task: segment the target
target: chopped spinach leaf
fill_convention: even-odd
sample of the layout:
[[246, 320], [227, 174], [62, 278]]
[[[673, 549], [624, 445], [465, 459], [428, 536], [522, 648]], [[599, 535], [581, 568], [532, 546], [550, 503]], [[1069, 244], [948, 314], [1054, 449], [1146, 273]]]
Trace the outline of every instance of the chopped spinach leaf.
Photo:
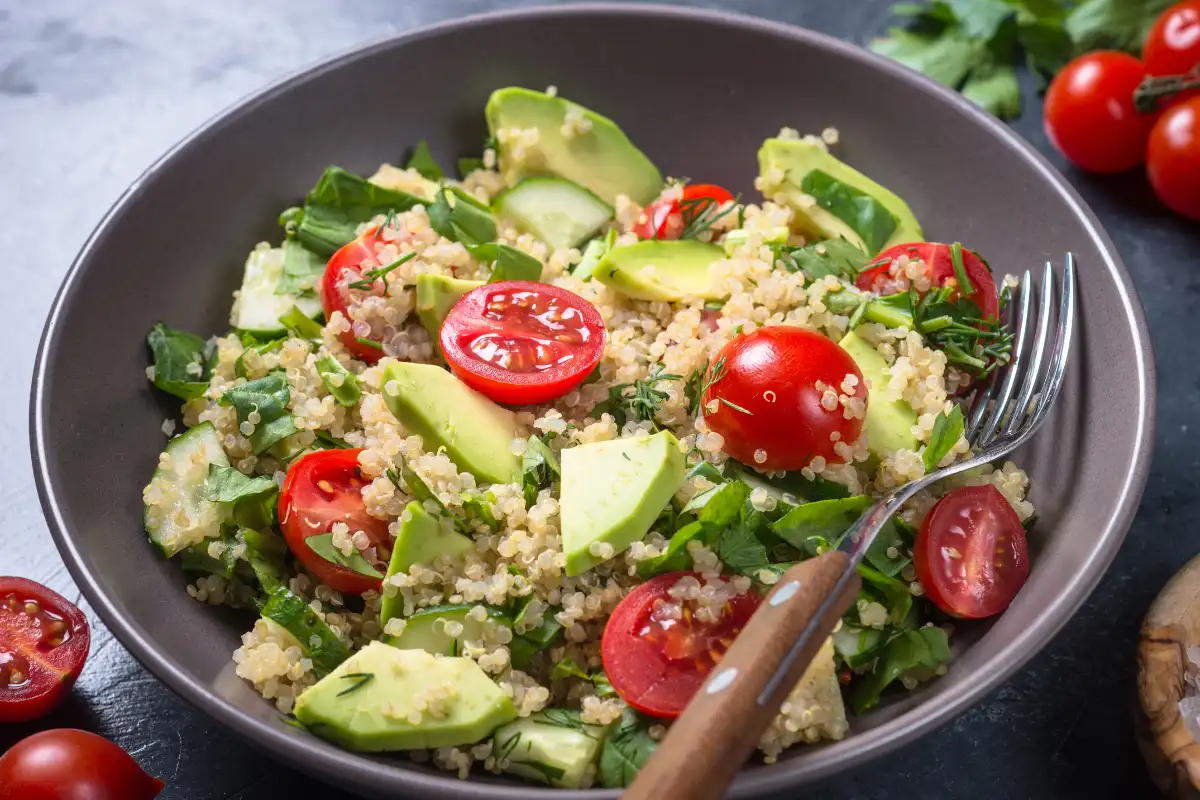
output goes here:
[[390, 212], [401, 212], [426, 203], [425, 199], [407, 193], [384, 188], [339, 167], [332, 166], [327, 168], [315, 186], [307, 195], [302, 215], [297, 219], [294, 215], [287, 221], [296, 223], [295, 236], [304, 246], [318, 255], [327, 257], [339, 248], [355, 238], [357, 227], [378, 215]]
[[476, 245], [492, 242], [496, 235], [495, 221], [490, 212], [479, 205], [479, 201], [469, 195], [464, 191], [456, 187], [439, 189], [433, 203], [426, 207], [431, 227], [440, 235], [452, 241], [460, 242], [465, 245]]
[[767, 550], [755, 534], [750, 524], [746, 520], [725, 529], [713, 542], [713, 549], [726, 567], [736, 572], [749, 577], [757, 577], [759, 572], [769, 566]]
[[947, 456], [959, 441], [965, 430], [965, 420], [962, 410], [958, 405], [954, 405], [949, 416], [940, 411], [935, 420], [930, 440], [922, 455], [922, 459], [927, 473], [936, 469], [941, 460]]
[[248, 378], [244, 361], [246, 353], [253, 351], [261, 356], [279, 349], [285, 340], [284, 338], [277, 338], [261, 344], [252, 344], [246, 347], [242, 354], [235, 360], [234, 367], [235, 376], [241, 378]]
[[492, 264], [492, 270], [489, 282], [497, 282], [510, 280], [539, 281], [544, 267], [539, 260], [519, 249], [510, 245], [491, 242], [486, 244], [468, 245], [467, 249], [476, 260]]
[[437, 181], [443, 178], [444, 174], [434, 158], [426, 140], [420, 140], [416, 145], [405, 167], [414, 170], [428, 180]]
[[830, 275], [852, 282], [867, 261], [868, 255], [853, 244], [841, 238], [825, 240], [798, 247], [790, 247], [785, 244], [772, 246], [776, 265], [782, 266], [790, 272], [802, 271], [814, 280]]
[[352, 407], [358, 403], [361, 397], [361, 389], [357, 377], [346, 369], [338, 360], [331, 355], [326, 355], [315, 362], [316, 368], [326, 389], [341, 406]]
[[548, 487], [560, 477], [560, 468], [557, 456], [542, 437], [532, 436], [528, 439], [522, 458], [523, 488], [527, 505], [532, 506], [540, 490]]
[[876, 659], [872, 672], [851, 685], [849, 692], [850, 705], [855, 713], [861, 713], [877, 704], [881, 694], [889, 685], [903, 676], [928, 677], [942, 665], [949, 661], [950, 655], [947, 636], [940, 627], [925, 627], [901, 632], [885, 644]]
[[607, 788], [624, 788], [631, 784], [637, 773], [655, 751], [658, 743], [648, 732], [653, 722], [626, 706], [622, 711], [622, 716], [606, 739], [602, 748], [597, 776], [601, 785]]
[[900, 624], [908, 615], [912, 606], [913, 597], [907, 584], [893, 577], [889, 577], [865, 564], [858, 564], [858, 572], [864, 583], [864, 590], [873, 595], [887, 608], [889, 623]]
[[473, 172], [480, 169], [484, 169], [484, 162], [482, 158], [478, 157], [461, 157], [457, 159], [456, 165], [460, 178], [465, 178]]
[[551, 669], [550, 676], [551, 680], [564, 680], [570, 677], [574, 677], [586, 680], [590, 680], [590, 675], [580, 667], [576, 661], [571, 657], [567, 657], [555, 664]]
[[866, 496], [854, 496], [849, 498], [811, 502], [796, 507], [772, 524], [771, 528], [774, 533], [786, 542], [811, 557], [836, 547], [849, 528], [872, 504], [871, 498]]
[[740, 519], [743, 507], [750, 493], [750, 487], [742, 481], [732, 481], [717, 488], [716, 492], [699, 511], [697, 520], [710, 526], [715, 530], [720, 530], [734, 523]]
[[249, 438], [255, 454], [260, 454], [284, 438], [297, 432], [293, 417], [287, 410], [290, 394], [286, 378], [279, 372], [272, 372], [266, 376], [228, 389], [220, 399], [219, 404], [234, 407], [239, 423], [247, 422], [249, 414], [256, 411], [259, 416], [259, 423], [253, 423], [254, 429]]
[[383, 575], [363, 557], [356, 547], [348, 556], [333, 544], [333, 533], [326, 533], [305, 538], [304, 542], [310, 549], [326, 561], [353, 571], [364, 576], [381, 579]]
[[205, 497], [217, 503], [234, 503], [244, 498], [255, 496], [277, 489], [277, 485], [274, 480], [266, 476], [248, 476], [233, 467], [210, 464], [209, 473], [204, 486]]
[[911, 545], [911, 537], [905, 537], [901, 532], [908, 526], [901, 520], [893, 516], [885, 524], [865, 554], [865, 560], [873, 567], [888, 577], [893, 577], [912, 561], [906, 552]]
[[843, 221], [863, 239], [870, 256], [879, 252], [897, 227], [897, 220], [884, 204], [862, 191], [820, 170], [812, 170], [805, 175], [801, 183], [802, 190], [815, 199], [818, 205]]
[[154, 360], [153, 383], [159, 389], [184, 400], [190, 400], [201, 396], [207, 388], [211, 370], [208, 357], [208, 347], [204, 339], [194, 334], [168, 327], [163, 322], [157, 322], [146, 337]]
[[293, 305], [289, 311], [278, 319], [281, 324], [298, 338], [314, 341], [319, 341], [322, 337], [322, 326], [304, 314], [297, 306]]
[[705, 525], [697, 520], [685, 525], [673, 534], [665, 551], [656, 557], [638, 562], [637, 573], [644, 580], [664, 573], [686, 569], [691, 565], [691, 558], [687, 549], [688, 542], [707, 533]]

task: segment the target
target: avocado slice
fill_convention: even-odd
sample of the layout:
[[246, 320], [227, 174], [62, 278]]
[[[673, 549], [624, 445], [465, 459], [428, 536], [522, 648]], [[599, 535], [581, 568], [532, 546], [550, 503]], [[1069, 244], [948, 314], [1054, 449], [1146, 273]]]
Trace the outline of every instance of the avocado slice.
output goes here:
[[[473, 660], [465, 658], [439, 658], [422, 650], [402, 650], [374, 640], [298, 697], [294, 712], [297, 719], [315, 734], [356, 752], [374, 752], [445, 747], [476, 743], [518, 715], [510, 699]], [[442, 716], [416, 709], [417, 702], [442, 695], [451, 692]], [[411, 722], [408, 715], [419, 714], [419, 722]]]
[[484, 282], [460, 279], [438, 274], [421, 274], [416, 277], [415, 285], [416, 299], [416, 311], [421, 324], [429, 334], [435, 350], [440, 353], [439, 337], [441, 326], [453, 305], [464, 295], [475, 288], [484, 285]]
[[764, 197], [781, 200], [795, 212], [795, 223], [806, 232], [825, 238], [844, 238], [872, 256], [883, 250], [898, 244], [923, 241], [922, 229], [909, 207], [900, 197], [856, 170], [843, 163], [814, 143], [798, 140], [766, 139], [758, 154]]
[[608, 731], [607, 727], [582, 723], [579, 711], [551, 708], [512, 722], [498, 729], [494, 735], [492, 752], [498, 756], [505, 772], [560, 788], [580, 789], [589, 767], [595, 764]]
[[607, 560], [591, 553], [591, 545], [598, 542], [610, 544], [616, 556], [644, 536], [682, 483], [685, 471], [685, 460], [677, 439], [667, 430], [652, 436], [620, 439], [586, 444], [564, 449], [561, 453], [561, 536], [566, 559], [566, 575], [575, 576]]
[[482, 394], [467, 386], [446, 370], [434, 365], [404, 362], [388, 365], [383, 376], [384, 400], [393, 414], [409, 432], [422, 436], [426, 451], [443, 448], [457, 467], [488, 483], [519, 483], [522, 474], [521, 457], [511, 453], [511, 442], [518, 434], [516, 414], [494, 403]]
[[839, 343], [855, 362], [868, 384], [868, 401], [866, 418], [864, 425], [868, 435], [868, 447], [871, 453], [881, 458], [900, 449], [917, 450], [918, 442], [911, 429], [917, 422], [917, 414], [904, 399], [886, 400], [882, 392], [890, 379], [885, 371], [888, 365], [883, 357], [874, 346], [851, 330]]
[[488, 101], [485, 112], [490, 131], [494, 137], [500, 129], [537, 129], [538, 143], [519, 159], [502, 143], [499, 154], [501, 171], [507, 183], [513, 185], [521, 178], [533, 175], [559, 176], [586, 188], [611, 206], [621, 193], [644, 206], [659, 194], [663, 185], [662, 175], [649, 158], [636, 147], [613, 121], [563, 98], [521, 88], [509, 87], [494, 91]]
[[[473, 545], [472, 540], [459, 532], [442, 527], [440, 518], [429, 513], [421, 502], [413, 501], [407, 504], [401, 518], [385, 580], [397, 574], [406, 574], [414, 564], [434, 565], [441, 556], [455, 557], [469, 550]], [[380, 612], [380, 626], [385, 625], [391, 619], [401, 615], [402, 600], [399, 593], [390, 595], [385, 592], [382, 597]]]
[[685, 240], [647, 240], [610, 249], [592, 271], [593, 278], [632, 298], [643, 300], [677, 302], [689, 296], [710, 300], [725, 299], [726, 294], [716, 288], [708, 269], [712, 264], [725, 258], [723, 249], [715, 245], [689, 239]]

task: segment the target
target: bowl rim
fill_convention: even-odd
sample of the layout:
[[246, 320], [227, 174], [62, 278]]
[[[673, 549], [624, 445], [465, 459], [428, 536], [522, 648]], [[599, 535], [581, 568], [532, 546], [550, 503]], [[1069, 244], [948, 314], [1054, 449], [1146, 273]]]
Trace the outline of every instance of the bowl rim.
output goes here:
[[740, 773], [731, 787], [730, 797], [751, 797], [809, 785], [878, 758], [943, 725], [972, 707], [1039, 652], [1084, 602], [1112, 562], [1134, 518], [1149, 473], [1155, 426], [1155, 367], [1147, 323], [1131, 279], [1115, 247], [1090, 208], [1049, 161], [1012, 130], [953, 91], [916, 72], [850, 42], [787, 23], [730, 12], [649, 3], [636, 5], [597, 2], [509, 9], [456, 18], [368, 40], [280, 77], [216, 113], [159, 157], [123, 191], [86, 240], [68, 270], [50, 308], [37, 351], [30, 398], [30, 440], [36, 488], [51, 535], [73, 579], [110, 631], [155, 677], [188, 702], [285, 763], [340, 786], [363, 792], [400, 789], [438, 798], [469, 796], [489, 800], [516, 800], [534, 795], [541, 798], [617, 798], [616, 790], [561, 790], [470, 781], [401, 768], [395, 762], [353, 753], [313, 738], [297, 739], [275, 724], [243, 713], [231, 703], [185, 676], [181, 668], [120, 614], [101, 589], [86, 558], [73, 540], [52, 487], [47, 446], [48, 379], [64, 308], [92, 257], [146, 186], [183, 151], [302, 82], [389, 49], [464, 28], [530, 19], [601, 15], [698, 21], [790, 39], [864, 64], [932, 94], [1014, 149], [1069, 206], [1101, 253], [1133, 332], [1132, 350], [1138, 369], [1137, 391], [1140, 407], [1136, 422], [1134, 462], [1116, 496], [1116, 509], [1083, 567], [1069, 577], [1057, 597], [991, 661], [981, 665], [971, 686], [959, 684], [939, 696], [938, 704], [921, 703], [875, 728], [850, 737], [857, 746], [831, 755], [829, 750], [815, 750], [800, 764], [785, 762]]

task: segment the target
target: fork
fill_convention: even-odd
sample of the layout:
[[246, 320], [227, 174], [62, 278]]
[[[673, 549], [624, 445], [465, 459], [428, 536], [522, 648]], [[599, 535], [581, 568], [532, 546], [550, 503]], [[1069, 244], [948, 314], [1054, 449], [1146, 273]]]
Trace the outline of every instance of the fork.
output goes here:
[[[1063, 386], [1075, 323], [1075, 266], [1073, 254], [1066, 254], [1057, 311], [1054, 315], [1054, 267], [1047, 261], [1039, 288], [1026, 270], [1013, 299], [1012, 326], [1015, 331], [1010, 363], [994, 371], [985, 386], [978, 390], [967, 418], [966, 434], [976, 454], [897, 488], [882, 498], [853, 524], [837, 549], [798, 564], [784, 573], [623, 795], [624, 800], [705, 800], [721, 796], [817, 653], [859, 593], [860, 583], [857, 567], [886, 521], [918, 492], [947, 477], [993, 462], [1028, 442], [1046, 420]], [[1035, 312], [1033, 298], [1036, 292], [1039, 296]], [[1051, 326], [1056, 328], [1051, 346]]]

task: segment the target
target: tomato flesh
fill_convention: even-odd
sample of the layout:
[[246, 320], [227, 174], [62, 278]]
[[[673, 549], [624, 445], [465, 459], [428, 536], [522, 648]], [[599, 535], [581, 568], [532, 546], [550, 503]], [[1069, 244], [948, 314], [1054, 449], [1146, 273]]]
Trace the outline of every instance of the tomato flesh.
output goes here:
[[31, 800], [149, 800], [159, 794], [164, 787], [163, 782], [147, 774], [130, 755], [118, 746], [99, 736], [81, 730], [59, 729], [40, 732], [20, 741], [0, 756], [0, 798]]
[[[1186, 0], [1170, 7], [1159, 16], [1151, 29], [1143, 46], [1142, 58], [1147, 72], [1153, 76], [1185, 75], [1200, 67], [1200, 0]], [[1165, 101], [1170, 105], [1200, 95], [1200, 90], [1192, 90], [1174, 95]]]
[[1152, 131], [1147, 152], [1147, 175], [1157, 195], [1163, 203], [1177, 213], [1194, 220], [1200, 220], [1200, 96], [1166, 109]]
[[661, 718], [677, 718], [760, 604], [760, 597], [752, 592], [732, 597], [723, 607], [721, 617], [715, 621], [703, 621], [697, 616], [694, 601], [678, 600], [668, 592], [687, 576], [702, 582], [696, 573], [681, 571], [658, 576], [634, 588], [615, 609], [607, 622], [601, 644], [602, 658], [606, 674], [614, 689], [626, 702], [640, 711]]
[[38, 718], [50, 712], [64, 700], [84, 666], [90, 648], [90, 630], [85, 617], [77, 607], [55, 592], [30, 580], [14, 577], [0, 577], [0, 723], [22, 722]]
[[289, 549], [305, 568], [330, 588], [343, 593], [359, 594], [381, 588], [382, 580], [328, 561], [306, 544], [308, 537], [329, 533], [335, 523], [345, 522], [351, 534], [362, 530], [367, 536], [370, 544], [359, 553], [381, 573], [385, 571], [389, 557], [390, 538], [386, 521], [369, 516], [360, 491], [370, 482], [362, 474], [358, 464], [359, 449], [317, 451], [303, 456], [291, 465], [281, 490], [279, 505], [279, 520]]
[[[325, 316], [328, 320], [336, 310], [352, 325], [351, 329], [338, 334], [338, 338], [353, 356], [369, 363], [377, 362], [385, 355], [383, 339], [391, 334], [380, 324], [357, 323], [351, 318], [350, 309], [362, 303], [369, 297], [385, 297], [387, 292], [386, 278], [369, 279], [365, 274], [371, 270], [386, 265], [381, 262], [379, 255], [386, 247], [389, 254], [396, 252], [389, 246], [394, 240], [391, 235], [384, 235], [377, 227], [371, 227], [357, 238], [336, 251], [330, 259], [320, 281], [320, 295]], [[355, 331], [355, 325], [369, 329]]]
[[946, 613], [962, 618], [977, 619], [996, 615], [1007, 608], [1028, 578], [1029, 558], [1024, 529], [1017, 514], [997, 488], [990, 485], [962, 487], [943, 497], [927, 515], [916, 538], [914, 549], [914, 566], [920, 584], [931, 601]]
[[[913, 282], [907, 275], [910, 263], [919, 262], [920, 273], [929, 284], [929, 289], [941, 288], [952, 282], [957, 286], [957, 275], [955, 271], [951, 244], [925, 242], [897, 245], [882, 252], [861, 270], [856, 280], [856, 286], [861, 290], [886, 295], [906, 291]], [[979, 309], [983, 319], [996, 320], [999, 316], [999, 304], [997, 288], [991, 271], [982, 259], [973, 251], [961, 248], [964, 271], [972, 286], [972, 292], [968, 297]], [[952, 300], [962, 295], [960, 287], [950, 295]]]
[[[820, 334], [789, 326], [769, 326], [732, 339], [720, 352], [706, 375], [708, 385], [703, 397], [703, 416], [709, 429], [723, 437], [723, 450], [737, 460], [762, 470], [794, 470], [809, 466], [818, 456], [828, 463], [845, 463], [847, 450], [860, 436], [865, 416], [867, 388], [855, 361], [836, 343]], [[841, 397], [861, 399], [862, 416], [853, 413], [849, 419]]]
[[1049, 139], [1066, 158], [1082, 169], [1100, 173], [1121, 172], [1142, 163], [1155, 115], [1139, 113], [1134, 106], [1134, 92], [1146, 75], [1146, 70], [1141, 61], [1127, 54], [1114, 51], [1098, 51], [1083, 55], [1069, 63], [1053, 80], [1046, 94], [1044, 108], [1044, 125]]
[[717, 207], [733, 200], [733, 195], [727, 190], [717, 185], [706, 184], [685, 185], [680, 199], [659, 199], [647, 206], [639, 217], [633, 229], [640, 239], [679, 239], [688, 225], [696, 216], [715, 203]]
[[603, 319], [593, 305], [580, 296], [552, 285], [525, 281], [503, 281], [476, 288], [459, 299], [446, 318], [440, 332], [440, 346], [451, 369], [460, 380], [497, 402], [513, 404], [542, 403], [560, 397], [578, 386], [595, 367], [603, 353], [607, 335]]

